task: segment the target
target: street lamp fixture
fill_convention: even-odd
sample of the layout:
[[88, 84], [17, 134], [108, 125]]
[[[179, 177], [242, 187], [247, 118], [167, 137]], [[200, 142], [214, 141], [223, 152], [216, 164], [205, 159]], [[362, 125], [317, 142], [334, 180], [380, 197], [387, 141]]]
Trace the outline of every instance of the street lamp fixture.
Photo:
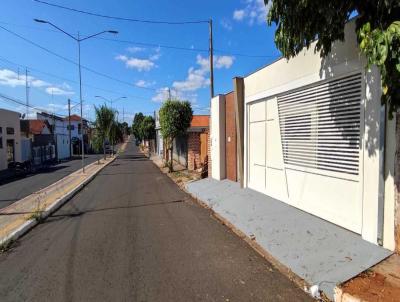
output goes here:
[[78, 46], [78, 58], [79, 78], [80, 100], [80, 108], [81, 126], [82, 132], [81, 130], [82, 137], [81, 141], [82, 155], [82, 171], [84, 174], [85, 170], [84, 157], [84, 146], [83, 115], [83, 107], [82, 92], [81, 57], [81, 48], [80, 43], [83, 41], [105, 33], [118, 34], [118, 31], [112, 30], [107, 30], [96, 33], [82, 38], [80, 37], [79, 32], [77, 37], [74, 36], [52, 23], [48, 21], [40, 19], [34, 19], [35, 22], [44, 24], [48, 24], [71, 38], [77, 42]]
[[97, 95], [97, 96], [94, 97], [96, 98], [100, 98], [111, 104], [111, 109], [113, 109], [113, 103], [114, 103], [119, 100], [123, 99], [127, 99], [127, 97], [125, 96], [119, 97], [115, 99], [109, 99], [102, 96]]

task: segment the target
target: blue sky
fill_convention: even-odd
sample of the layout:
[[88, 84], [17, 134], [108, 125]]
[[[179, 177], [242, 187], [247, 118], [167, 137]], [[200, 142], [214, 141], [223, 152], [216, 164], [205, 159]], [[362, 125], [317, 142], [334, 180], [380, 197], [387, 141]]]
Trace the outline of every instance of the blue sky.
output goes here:
[[[166, 88], [170, 88], [173, 96], [190, 100], [196, 114], [208, 114], [209, 101], [208, 32], [208, 24], [176, 25], [166, 25], [135, 23], [88, 16], [51, 7], [29, 0], [3, 0], [0, 15], [0, 25], [72, 61], [77, 61], [77, 46], [73, 40], [55, 31], [50, 26], [33, 22], [33, 18], [45, 19], [52, 22], [72, 34], [87, 35], [110, 29], [119, 31], [119, 35], [105, 34], [99, 39], [91, 39], [82, 43], [82, 65], [112, 78], [111, 79], [83, 69], [83, 97], [85, 101], [84, 116], [92, 120], [94, 115], [93, 105], [104, 103], [96, 94], [112, 100], [122, 96], [128, 97], [114, 103], [121, 120], [124, 107], [126, 121], [130, 123], [133, 114], [140, 111], [149, 114], [158, 108], [166, 95]], [[46, 0], [49, 2], [92, 12], [123, 17], [167, 21], [213, 20], [214, 25], [215, 69], [215, 94], [232, 91], [232, 77], [246, 75], [280, 56], [274, 45], [274, 28], [269, 28], [264, 21], [266, 12], [262, 0], [210, 0], [196, 1], [160, 0], [156, 1], [122, 0], [107, 1], [91, 0]], [[0, 93], [25, 102], [25, 65], [29, 69], [30, 104], [61, 115], [67, 115], [67, 101], [70, 97], [75, 106], [79, 99], [78, 73], [77, 66], [50, 54], [22, 40], [0, 28]], [[0, 98], [0, 107], [25, 112], [25, 107], [8, 102]], [[169, 49], [156, 45], [182, 47], [190, 50]], [[78, 113], [79, 105], [72, 112]], [[144, 46], [140, 43], [150, 44], [155, 46]], [[263, 57], [247, 57], [242, 54]]]

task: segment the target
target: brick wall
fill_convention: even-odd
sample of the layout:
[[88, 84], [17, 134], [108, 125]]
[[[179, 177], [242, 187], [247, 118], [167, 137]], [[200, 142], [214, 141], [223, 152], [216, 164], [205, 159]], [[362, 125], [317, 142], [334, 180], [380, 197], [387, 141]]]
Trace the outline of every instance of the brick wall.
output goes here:
[[195, 170], [201, 167], [200, 150], [200, 133], [198, 132], [189, 132], [188, 137], [188, 169], [191, 170]]
[[234, 96], [233, 91], [225, 96], [225, 104], [226, 108], [225, 115], [225, 136], [226, 152], [225, 156], [226, 164], [226, 178], [233, 181], [237, 181], [237, 148], [236, 141], [237, 143], [236, 126], [236, 116], [235, 111]]

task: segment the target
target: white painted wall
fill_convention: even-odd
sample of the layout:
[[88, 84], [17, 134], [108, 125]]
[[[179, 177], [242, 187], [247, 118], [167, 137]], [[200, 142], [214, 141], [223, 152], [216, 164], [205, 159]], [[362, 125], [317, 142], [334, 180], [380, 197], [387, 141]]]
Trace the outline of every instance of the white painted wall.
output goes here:
[[226, 178], [225, 155], [225, 99], [223, 95], [215, 96], [211, 101], [211, 162], [211, 169], [212, 178], [219, 180]]
[[70, 154], [69, 149], [70, 146], [69, 141], [69, 136], [64, 134], [58, 134], [57, 136], [56, 134], [57, 146], [57, 159], [60, 160], [64, 159], [69, 158]]
[[[377, 70], [365, 71], [365, 59], [358, 53], [354, 21], [346, 25], [345, 43], [335, 43], [332, 48], [332, 53], [325, 59], [321, 59], [319, 53], [313, 53], [315, 44], [291, 60], [282, 59], [244, 78], [245, 88], [245, 157], [244, 185], [250, 187], [357, 232], [366, 240], [377, 244], [379, 179], [379, 147], [380, 77]], [[362, 141], [360, 152], [360, 177], [355, 179], [342, 179], [333, 175], [328, 177], [306, 172], [302, 169], [290, 169], [285, 165], [277, 147], [280, 143], [279, 123], [277, 123], [276, 96], [285, 92], [321, 81], [338, 78], [356, 72], [363, 73], [362, 105], [364, 114], [361, 121]], [[385, 195], [384, 246], [393, 250], [394, 239], [393, 222], [394, 205], [392, 168], [395, 148], [389, 143], [386, 164]], [[386, 142], [394, 141], [393, 125], [389, 124], [393, 127], [388, 130]], [[259, 148], [256, 153], [249, 151]], [[266, 143], [260, 141], [263, 136]], [[267, 154], [276, 154], [270, 158]], [[347, 204], [350, 199], [352, 205]], [[268, 164], [268, 159], [273, 161]], [[267, 179], [272, 180], [269, 184]]]
[[[7, 158], [7, 139], [14, 139], [14, 157], [16, 162], [21, 162], [21, 153], [20, 122], [19, 113], [3, 109], [0, 109], [0, 127], [2, 128], [2, 132], [0, 136], [2, 140], [2, 148], [0, 148], [0, 170], [7, 169], [8, 165]], [[8, 127], [14, 128], [14, 134], [8, 136], [6, 129]]]

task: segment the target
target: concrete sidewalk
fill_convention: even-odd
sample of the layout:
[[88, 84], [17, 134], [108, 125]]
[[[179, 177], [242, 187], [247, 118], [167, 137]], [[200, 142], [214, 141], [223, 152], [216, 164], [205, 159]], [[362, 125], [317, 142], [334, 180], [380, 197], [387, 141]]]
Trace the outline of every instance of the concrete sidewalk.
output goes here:
[[[96, 176], [96, 174], [106, 166], [113, 162], [116, 156], [99, 160], [85, 167], [85, 173], [80, 170], [74, 172], [49, 186], [30, 195], [0, 210], [0, 245], [3, 246], [21, 236], [30, 229], [53, 212], [72, 197], [76, 193]], [[124, 151], [127, 143], [124, 143], [120, 148], [119, 153]]]
[[391, 252], [364, 240], [358, 235], [305, 212], [299, 210], [275, 199], [249, 189], [240, 189], [239, 184], [228, 180], [218, 181], [209, 178], [189, 183], [185, 186], [190, 193], [209, 207], [226, 222], [237, 229], [263, 249], [269, 257], [305, 281], [308, 286], [316, 285], [326, 294], [329, 299], [333, 300], [335, 286], [355, 276], [389, 256]]

